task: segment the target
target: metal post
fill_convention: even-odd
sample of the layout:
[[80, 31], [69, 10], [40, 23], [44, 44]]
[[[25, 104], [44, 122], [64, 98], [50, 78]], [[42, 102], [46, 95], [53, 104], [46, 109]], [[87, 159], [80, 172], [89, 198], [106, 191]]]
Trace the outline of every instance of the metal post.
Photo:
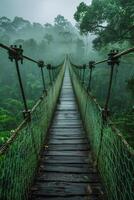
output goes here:
[[106, 113], [108, 110], [108, 106], [111, 94], [112, 85], [113, 79], [114, 65], [115, 64], [111, 65], [110, 77], [109, 82], [108, 91], [106, 100], [104, 110], [105, 108]]
[[52, 70], [52, 77], [54, 83], [54, 68], [50, 69]]
[[108, 91], [105, 104], [104, 109], [102, 111], [102, 120], [101, 135], [99, 147], [96, 163], [98, 167], [99, 162], [99, 158], [101, 151], [102, 144], [103, 140], [104, 131], [104, 127], [107, 122], [108, 117], [110, 113], [109, 109], [108, 108], [109, 103], [111, 94], [112, 84], [114, 71], [114, 67], [115, 65], [119, 65], [120, 62], [119, 57], [115, 58], [116, 54], [118, 54], [118, 51], [114, 50], [112, 50], [108, 55], [108, 65], [112, 66], [111, 67], [110, 76], [109, 82]]
[[91, 87], [92, 75], [93, 69], [95, 66], [95, 61], [90, 61], [89, 63], [89, 67], [90, 71], [89, 80], [88, 84], [87, 91], [91, 91]]
[[42, 92], [46, 92], [46, 88], [45, 84], [44, 73], [42, 66], [41, 68], [41, 72], [42, 80], [44, 91]]
[[23, 50], [21, 44], [18, 48], [15, 44], [14, 46], [12, 45], [10, 49], [8, 51], [9, 58], [11, 61], [11, 63], [14, 59], [15, 60], [15, 64], [18, 78], [19, 83], [22, 97], [25, 110], [24, 109], [23, 114], [24, 118], [27, 118], [27, 116], [30, 120], [30, 110], [28, 110], [28, 107], [25, 94], [24, 90], [21, 76], [19, 68], [19, 64], [18, 62], [20, 61], [22, 65], [23, 63]]
[[44, 87], [43, 92], [47, 93], [45, 92], [47, 91], [46, 88], [44, 76], [44, 72], [43, 69], [45, 65], [44, 62], [45, 61], [39, 60], [38, 62], [38, 66], [41, 70], [41, 74], [43, 86], [43, 89]]
[[86, 65], [84, 63], [83, 68], [83, 73], [82, 84], [84, 84], [85, 75]]
[[108, 108], [111, 94], [112, 84], [113, 80], [114, 68], [115, 65], [119, 65], [120, 61], [118, 57], [116, 59], [115, 57], [118, 53], [118, 51], [116, 50], [112, 50], [108, 55], [108, 65], [111, 66], [110, 74], [109, 83], [107, 95], [105, 104], [103, 112], [103, 116], [104, 120], [107, 120], [107, 118], [109, 114], [109, 110]]
[[49, 72], [49, 77], [51, 86], [53, 83], [51, 74], [51, 70], [50, 72], [52, 66], [50, 65], [52, 64], [48, 64], [47, 67], [47, 68]]
[[28, 110], [28, 108], [26, 99], [24, 90], [23, 86], [20, 72], [19, 67], [18, 60], [15, 59], [16, 70], [17, 72], [19, 83], [21, 91], [22, 96], [25, 109], [26, 113]]

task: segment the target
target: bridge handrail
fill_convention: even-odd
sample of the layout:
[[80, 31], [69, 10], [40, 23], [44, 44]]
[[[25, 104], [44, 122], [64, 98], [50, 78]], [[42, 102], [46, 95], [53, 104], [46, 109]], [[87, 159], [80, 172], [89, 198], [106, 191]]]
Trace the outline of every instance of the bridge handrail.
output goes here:
[[[52, 84], [49, 84], [49, 89], [48, 87], [47, 93], [43, 93], [43, 94], [30, 111], [30, 116], [25, 116], [24, 120], [20, 124], [16, 129], [11, 132], [11, 136], [4, 145], [0, 148], [0, 199], [15, 199], [20, 200], [27, 199], [28, 195], [29, 195], [29, 191], [32, 185], [34, 177], [37, 172], [38, 163], [40, 159], [40, 155], [42, 147], [48, 148], [44, 146], [44, 140], [46, 140], [47, 133], [52, 120], [54, 110], [57, 103], [58, 98], [64, 76], [65, 64], [59, 68], [52, 72], [55, 73], [55, 79], [52, 78]], [[51, 69], [47, 69], [51, 72]]]
[[[129, 152], [133, 155], [134, 155], [134, 150], [129, 144], [125, 138], [124, 139], [123, 135], [120, 130], [116, 127], [112, 121], [113, 120], [108, 119], [108, 120], [107, 122], [110, 127], [114, 130], [115, 130], [116, 134], [118, 134], [118, 135], [121, 139], [124, 144], [125, 144], [128, 149]], [[103, 108], [99, 103], [98, 101], [92, 93], [92, 92], [87, 90], [85, 86], [86, 85], [82, 85], [82, 86], [84, 90], [86, 94], [87, 92], [88, 97], [92, 99], [92, 100], [96, 106], [99, 112], [102, 113], [103, 109]], [[69, 63], [73, 66], [74, 66], [76, 65]]]
[[71, 78], [76, 97], [78, 102], [80, 111], [84, 126], [88, 136], [92, 151], [94, 155], [94, 162], [95, 166], [97, 166], [99, 170], [105, 187], [108, 195], [108, 199], [121, 200], [127, 200], [125, 199], [134, 200], [133, 185], [134, 160], [134, 150], [126, 140], [121, 132], [114, 124], [109, 118], [104, 120], [104, 110], [99, 104], [95, 97], [92, 94], [92, 92], [87, 90], [87, 88], [79, 74], [79, 68], [77, 68], [73, 65], [70, 65], [70, 70]]
[[[18, 136], [19, 132], [26, 124], [30, 122], [31, 115], [35, 112], [37, 108], [41, 103], [44, 99], [47, 94], [45, 93], [47, 92], [43, 92], [42, 96], [40, 97], [32, 108], [31, 110], [28, 110], [29, 114], [25, 116], [24, 115], [24, 119], [18, 126], [15, 130], [11, 130], [11, 135], [7, 141], [3, 144], [2, 145], [0, 148], [0, 156], [4, 154], [7, 150], [9, 146], [13, 143], [16, 137]], [[42, 63], [42, 67], [46, 67], [49, 71], [49, 77], [50, 75], [51, 77], [50, 70], [57, 70], [59, 71], [63, 65], [64, 61], [61, 62], [61, 63], [55, 66], [53, 66], [50, 64], [46, 64]], [[1, 43], [0, 42], [0, 47], [8, 51], [10, 51], [16, 54], [18, 54], [18, 52], [16, 50]], [[22, 54], [23, 55], [17, 55], [20, 56], [22, 58], [26, 59], [37, 64], [38, 66], [40, 65], [40, 61], [38, 61], [34, 59], [29, 57]], [[51, 84], [47, 89], [48, 91], [51, 87]], [[42, 74], [43, 76], [44, 76], [44, 74]], [[45, 77], [43, 77], [41, 77], [43, 78]], [[55, 81], [54, 79], [53, 81]], [[25, 94], [24, 95], [25, 97]]]
[[[10, 47], [8, 47], [8, 46], [1, 43], [0, 42], [0, 47], [8, 51], [12, 51], [10, 52], [17, 54], [17, 51], [16, 51]], [[37, 64], [39, 64], [39, 61], [36, 60], [27, 56], [23, 55], [21, 55], [21, 57], [28, 60]], [[45, 63], [43, 66], [47, 66]]]
[[[127, 55], [134, 52], [134, 47], [127, 49], [121, 52], [116, 54], [116, 55], [113, 56], [113, 59], [119, 58], [125, 55]], [[89, 67], [89, 64], [78, 65], [72, 62], [70, 58], [70, 63], [77, 68], [82, 69], [83, 69], [84, 66]], [[108, 62], [108, 58], [106, 58], [106, 59], [94, 62], [94, 66], [97, 65]]]

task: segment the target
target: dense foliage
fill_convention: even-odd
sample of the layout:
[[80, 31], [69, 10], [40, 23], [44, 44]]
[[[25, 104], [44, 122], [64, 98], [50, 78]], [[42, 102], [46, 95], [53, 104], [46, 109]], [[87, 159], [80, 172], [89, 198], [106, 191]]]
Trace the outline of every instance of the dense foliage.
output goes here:
[[93, 42], [95, 47], [99, 48], [109, 43], [114, 42], [120, 41], [121, 42], [128, 41], [129, 44], [134, 44], [134, 39], [133, 41], [134, 35], [134, 1], [132, 0], [126, 1], [128, 0], [93, 0], [90, 6], [87, 6], [85, 3], [81, 3], [78, 7], [74, 17], [79, 24], [80, 29], [82, 33], [89, 33], [87, 32], [93, 33], [97, 36], [94, 40]]

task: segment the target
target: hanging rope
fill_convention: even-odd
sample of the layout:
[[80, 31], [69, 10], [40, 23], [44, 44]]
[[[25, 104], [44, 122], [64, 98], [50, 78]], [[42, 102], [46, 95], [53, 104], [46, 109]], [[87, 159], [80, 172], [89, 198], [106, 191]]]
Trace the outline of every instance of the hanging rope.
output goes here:
[[[133, 186], [134, 158], [134, 151], [132, 147], [128, 143], [120, 131], [114, 126], [112, 120], [111, 122], [109, 118], [110, 114], [109, 108], [109, 104], [111, 97], [111, 93], [113, 86], [113, 77], [116, 65], [119, 66], [119, 59], [121, 55], [125, 55], [134, 51], [134, 48], [132, 48], [119, 53], [116, 51], [111, 51], [107, 59], [95, 63], [95, 65], [101, 63], [107, 62], [110, 70], [109, 81], [107, 88], [107, 93], [103, 109], [100, 107], [96, 99], [92, 95], [90, 91], [87, 95], [87, 90], [81, 82], [78, 75], [78, 68], [71, 65], [70, 70], [73, 86], [81, 114], [82, 118], [85, 123], [84, 125], [87, 133], [92, 151], [95, 156], [95, 164], [97, 165], [104, 182], [104, 187], [105, 185], [108, 195], [108, 199], [120, 200], [118, 199], [124, 200], [128, 199], [132, 200], [134, 199]], [[84, 113], [86, 109], [86, 114]]]
[[112, 86], [113, 79], [114, 69], [115, 65], [119, 66], [120, 60], [118, 59], [120, 58], [115, 56], [119, 53], [118, 52], [117, 50], [112, 50], [108, 55], [108, 59], [107, 62], [109, 67], [110, 65], [110, 73], [109, 82], [107, 94], [105, 105], [103, 110], [102, 108], [102, 123], [100, 142], [99, 149], [97, 157], [97, 161], [96, 162], [97, 166], [98, 166], [100, 151], [101, 153], [102, 144], [104, 129], [104, 127], [107, 122], [109, 115], [110, 115], [109, 104], [111, 94]]

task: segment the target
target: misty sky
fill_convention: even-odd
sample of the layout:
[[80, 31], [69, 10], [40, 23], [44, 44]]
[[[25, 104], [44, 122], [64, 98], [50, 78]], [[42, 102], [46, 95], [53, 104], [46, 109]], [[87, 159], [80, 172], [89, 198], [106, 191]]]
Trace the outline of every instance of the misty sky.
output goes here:
[[47, 22], [52, 23], [55, 17], [59, 14], [63, 15], [64, 16], [74, 24], [75, 22], [74, 18], [73, 20], [73, 15], [76, 9], [80, 2], [82, 2], [82, 1], [88, 4], [90, 4], [91, 0], [0, 0], [0, 17], [3, 16], [4, 16], [8, 17], [12, 19], [16, 16], [22, 17], [31, 21], [32, 22], [41, 22], [39, 23], [44, 24]]

